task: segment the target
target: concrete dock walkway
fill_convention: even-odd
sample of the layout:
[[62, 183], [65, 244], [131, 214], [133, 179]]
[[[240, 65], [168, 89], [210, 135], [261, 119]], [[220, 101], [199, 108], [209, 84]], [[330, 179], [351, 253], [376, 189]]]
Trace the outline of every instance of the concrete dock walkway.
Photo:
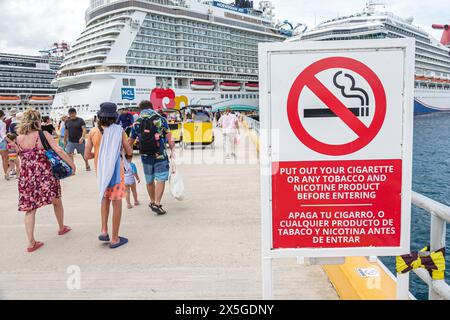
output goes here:
[[[38, 210], [36, 234], [38, 240], [45, 242], [45, 247], [33, 254], [26, 253], [26, 239], [23, 222], [23, 214], [17, 212], [17, 182], [0, 180], [0, 299], [262, 299], [261, 258], [259, 167], [255, 148], [244, 134], [238, 152], [238, 159], [223, 161], [221, 134], [217, 132], [216, 150], [197, 148], [193, 150], [178, 150], [178, 169], [183, 175], [186, 187], [186, 199], [182, 202], [175, 201], [167, 192], [164, 203], [169, 215], [157, 217], [150, 212], [144, 182], [137, 187], [142, 205], [131, 210], [124, 208], [121, 234], [129, 238], [129, 244], [114, 251], [96, 240], [100, 230], [100, 218], [97, 187], [94, 172], [86, 173], [77, 155], [78, 175], [63, 181], [63, 198], [66, 211], [66, 224], [73, 228], [72, 232], [63, 237], [57, 237], [57, 227], [51, 206]], [[306, 267], [298, 265], [294, 259], [274, 261], [275, 298], [280, 299], [339, 299], [321, 267]], [[135, 156], [135, 161], [143, 179], [139, 157]]]

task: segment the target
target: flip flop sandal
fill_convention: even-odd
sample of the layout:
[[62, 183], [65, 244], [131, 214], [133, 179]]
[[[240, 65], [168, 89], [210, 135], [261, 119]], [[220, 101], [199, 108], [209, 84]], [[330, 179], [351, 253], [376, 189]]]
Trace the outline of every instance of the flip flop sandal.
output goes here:
[[158, 215], [163, 215], [167, 214], [167, 211], [164, 210], [162, 205], [158, 206], [155, 205], [155, 209], [154, 212]]
[[39, 249], [43, 246], [44, 246], [44, 243], [40, 242], [35, 242], [34, 246], [30, 248], [27, 248], [27, 252], [30, 253], [34, 252]]
[[149, 206], [151, 210], [155, 212], [155, 210], [159, 207], [154, 203], [150, 203]]
[[119, 237], [119, 242], [115, 244], [110, 244], [110, 248], [113, 249], [119, 248], [120, 247], [126, 244], [127, 242], [128, 244], [128, 240], [127, 238]]
[[61, 236], [66, 234], [70, 232], [71, 231], [73, 230], [70, 227], [66, 226], [64, 226], [63, 230], [58, 232], [58, 235]]
[[104, 235], [101, 235], [98, 237], [99, 241], [106, 242], [110, 242], [110, 238], [108, 234]]

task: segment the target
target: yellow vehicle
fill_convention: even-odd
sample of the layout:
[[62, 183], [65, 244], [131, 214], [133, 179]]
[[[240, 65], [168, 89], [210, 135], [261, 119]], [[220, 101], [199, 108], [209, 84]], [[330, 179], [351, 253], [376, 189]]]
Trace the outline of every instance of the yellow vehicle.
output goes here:
[[174, 109], [163, 109], [162, 112], [165, 116], [167, 120], [173, 139], [175, 143], [180, 143], [182, 140], [182, 115], [181, 111]]
[[182, 143], [184, 149], [187, 149], [188, 146], [201, 145], [203, 146], [208, 145], [214, 148], [214, 140], [215, 142], [212, 114], [212, 106], [191, 105], [182, 109], [183, 120]]

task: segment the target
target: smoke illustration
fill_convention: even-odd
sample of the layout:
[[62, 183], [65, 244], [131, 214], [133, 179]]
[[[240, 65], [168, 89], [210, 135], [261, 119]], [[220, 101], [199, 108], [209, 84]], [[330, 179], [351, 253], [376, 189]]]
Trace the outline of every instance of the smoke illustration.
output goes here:
[[[356, 86], [356, 80], [352, 75], [339, 71], [334, 75], [333, 82], [336, 88], [340, 89], [342, 96], [346, 98], [355, 99], [359, 99], [361, 103], [361, 107], [348, 107], [348, 110], [352, 113], [357, 117], [370, 117], [370, 101], [369, 94], [363, 89]], [[304, 118], [334, 118], [339, 116], [334, 111], [329, 108], [304, 108]], [[338, 78], [342, 75], [347, 78], [351, 81], [351, 86], [345, 85], [340, 83]]]
[[[341, 93], [343, 97], [348, 98], [357, 99], [361, 100], [361, 106], [368, 106], [370, 105], [370, 101], [368, 93], [363, 89], [358, 87], [356, 87], [356, 82], [355, 78], [351, 75], [346, 73], [343, 76], [351, 80], [351, 86], [349, 90], [346, 90], [348, 86], [339, 84], [338, 81], [338, 77], [344, 73], [341, 70], [334, 75], [333, 82], [336, 87], [341, 90]], [[360, 94], [355, 94], [358, 92]]]

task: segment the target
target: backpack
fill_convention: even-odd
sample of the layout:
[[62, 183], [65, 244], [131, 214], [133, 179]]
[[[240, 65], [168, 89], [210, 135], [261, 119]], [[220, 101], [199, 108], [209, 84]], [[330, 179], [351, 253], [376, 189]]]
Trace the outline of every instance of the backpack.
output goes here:
[[155, 123], [155, 122], [161, 118], [157, 115], [152, 115], [154, 116], [144, 118], [140, 124], [140, 153], [143, 155], [147, 155], [154, 156], [160, 152], [160, 141], [156, 139], [155, 135], [159, 133], [158, 128]]

